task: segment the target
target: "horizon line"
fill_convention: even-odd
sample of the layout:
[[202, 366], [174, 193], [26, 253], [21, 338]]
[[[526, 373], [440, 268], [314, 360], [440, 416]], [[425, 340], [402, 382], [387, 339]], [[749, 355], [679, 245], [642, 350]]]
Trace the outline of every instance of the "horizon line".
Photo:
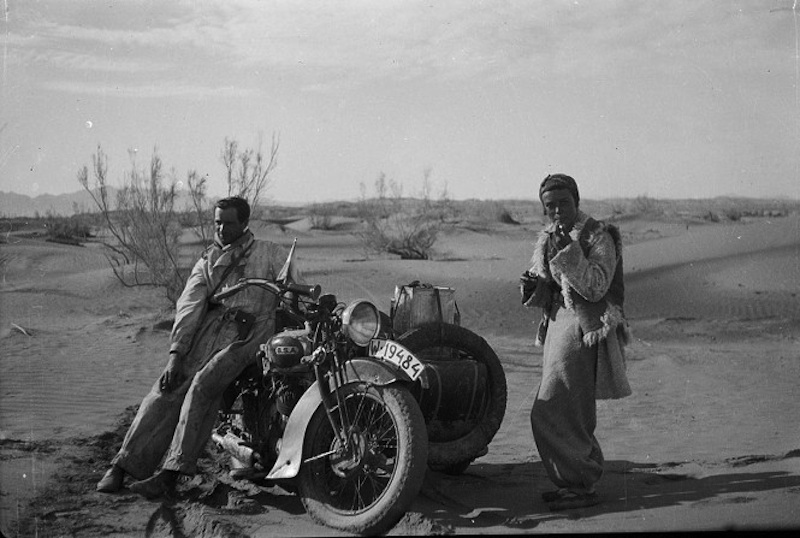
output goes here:
[[[701, 197], [662, 197], [652, 196], [645, 193], [628, 196], [619, 196], [603, 198], [587, 197], [580, 197], [585, 201], [601, 202], [605, 201], [624, 200], [646, 199], [672, 201], [686, 201], [691, 200], [695, 201], [725, 199], [762, 200], [776, 200], [796, 202], [800, 202], [800, 193], [794, 196], [790, 194], [757, 196], [749, 195], [741, 195], [732, 193]], [[357, 203], [362, 198], [346, 199], [332, 199], [309, 201], [289, 201], [272, 199], [268, 196], [258, 205], [272, 205], [301, 206], [317, 204], [344, 203]], [[83, 189], [57, 194], [47, 192], [35, 195], [26, 194], [13, 191], [0, 190], [0, 195], [11, 194], [28, 198], [32, 200], [45, 196], [54, 198], [80, 195], [88, 192]], [[454, 197], [445, 198], [445, 200], [460, 201], [537, 201], [535, 197], [508, 196], [487, 198], [466, 197], [462, 198]], [[415, 196], [402, 196], [401, 199], [410, 200], [421, 200], [422, 198]], [[222, 195], [208, 196], [208, 200], [216, 200], [226, 197]], [[179, 189], [179, 195], [189, 193], [184, 189]], [[434, 201], [444, 200], [441, 198], [430, 198]], [[120, 187], [108, 186], [117, 191]], [[376, 197], [367, 197], [371, 199]]]

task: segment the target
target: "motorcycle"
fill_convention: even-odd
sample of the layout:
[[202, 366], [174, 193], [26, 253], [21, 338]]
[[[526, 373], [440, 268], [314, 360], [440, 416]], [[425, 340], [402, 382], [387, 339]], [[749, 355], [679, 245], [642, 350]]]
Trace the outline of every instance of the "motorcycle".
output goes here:
[[279, 297], [277, 332], [258, 351], [256, 361], [226, 390], [220, 424], [211, 438], [231, 456], [231, 477], [282, 484], [297, 492], [310, 516], [321, 524], [347, 532], [372, 535], [386, 532], [405, 514], [421, 488], [428, 462], [428, 433], [423, 413], [411, 390], [416, 385], [426, 385], [425, 364], [403, 345], [391, 339], [377, 307], [365, 299], [343, 304], [332, 294], [322, 294], [320, 287], [249, 278], [214, 295], [217, 302], [250, 286], [258, 286]]

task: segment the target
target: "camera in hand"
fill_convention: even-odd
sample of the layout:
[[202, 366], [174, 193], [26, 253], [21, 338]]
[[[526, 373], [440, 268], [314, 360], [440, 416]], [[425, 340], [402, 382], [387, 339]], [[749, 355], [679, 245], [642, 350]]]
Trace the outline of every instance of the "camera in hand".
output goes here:
[[537, 275], [529, 270], [525, 270], [521, 275], [520, 280], [523, 284], [530, 284], [535, 285], [538, 279], [538, 275]]

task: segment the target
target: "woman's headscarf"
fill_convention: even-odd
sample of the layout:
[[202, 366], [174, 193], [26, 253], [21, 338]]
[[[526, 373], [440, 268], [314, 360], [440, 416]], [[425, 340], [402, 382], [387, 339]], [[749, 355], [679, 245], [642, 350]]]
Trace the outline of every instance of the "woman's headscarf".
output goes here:
[[539, 197], [541, 202], [544, 193], [549, 191], [563, 189], [569, 191], [575, 202], [575, 206], [578, 207], [580, 198], [576, 181], [570, 176], [563, 174], [550, 174], [542, 182], [539, 189]]

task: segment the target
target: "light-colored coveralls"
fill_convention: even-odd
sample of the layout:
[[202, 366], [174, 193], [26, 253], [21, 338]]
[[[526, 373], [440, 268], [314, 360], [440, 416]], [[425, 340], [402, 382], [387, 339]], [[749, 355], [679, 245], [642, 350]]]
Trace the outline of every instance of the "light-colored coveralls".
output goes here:
[[[182, 372], [186, 377], [185, 381], [171, 392], [162, 392], [158, 380], [144, 399], [118, 453], [111, 462], [139, 480], [152, 476], [164, 457], [162, 468], [192, 474], [196, 472], [196, 460], [210, 437], [220, 408], [223, 392], [248, 364], [254, 363], [256, 351], [275, 331], [276, 296], [253, 285], [222, 301], [221, 307], [209, 308], [209, 297], [235, 256], [239, 261], [216, 291], [222, 291], [242, 278], [265, 278], [275, 281], [286, 259], [288, 250], [271, 242], [255, 240], [251, 232], [247, 231], [242, 238], [229, 245], [213, 244], [194, 266], [176, 306], [176, 317], [172, 331], [170, 351], [183, 353]], [[255, 322], [246, 337], [239, 339], [239, 323], [230, 318], [229, 313], [237, 309], [255, 315]], [[295, 283], [303, 279], [293, 266], [289, 276]]]
[[[552, 256], [548, 251], [548, 239], [554, 228], [553, 224], [541, 233], [535, 247], [531, 270], [537, 276], [557, 282], [562, 290], [553, 292], [551, 305], [545, 309], [543, 325], [546, 333], [540, 328], [538, 344], [544, 346], [542, 379], [530, 415], [534, 439], [543, 464], [552, 482], [557, 486], [581, 494], [592, 492], [603, 473], [604, 456], [594, 434], [596, 426], [596, 399], [625, 397], [631, 393], [625, 372], [624, 345], [629, 336], [621, 308], [609, 302], [607, 294], [622, 250], [603, 223], [587, 237], [588, 254], [579, 241], [589, 216], [579, 211], [575, 225], [570, 234], [572, 242]], [[592, 313], [595, 330], [587, 332], [585, 320], [573, 293], [577, 293], [589, 303], [604, 303]]]

